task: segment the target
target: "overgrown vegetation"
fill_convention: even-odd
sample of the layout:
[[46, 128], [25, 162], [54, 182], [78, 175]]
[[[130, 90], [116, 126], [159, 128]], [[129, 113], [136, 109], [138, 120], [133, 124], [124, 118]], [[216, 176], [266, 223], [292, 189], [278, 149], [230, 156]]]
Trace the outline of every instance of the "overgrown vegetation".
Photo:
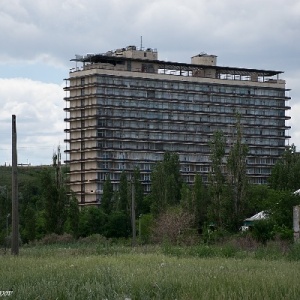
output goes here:
[[[218, 241], [217, 237], [233, 235], [239, 232], [244, 219], [264, 210], [269, 217], [265, 220], [255, 223], [249, 235], [264, 245], [269, 241], [277, 239], [292, 241], [292, 206], [300, 204], [300, 197], [292, 193], [299, 188], [300, 176], [300, 158], [294, 146], [290, 147], [276, 164], [272, 172], [269, 185], [258, 186], [249, 184], [246, 172], [246, 163], [248, 148], [243, 142], [242, 128], [238, 114], [236, 126], [231, 138], [228, 155], [226, 156], [226, 140], [221, 131], [215, 133], [210, 142], [210, 172], [207, 185], [203, 184], [201, 174], [197, 174], [192, 185], [183, 182], [180, 172], [179, 156], [175, 153], [165, 153], [163, 161], [157, 163], [151, 173], [151, 192], [146, 197], [143, 193], [140, 170], [135, 169], [133, 176], [122, 172], [118, 191], [114, 191], [108, 174], [105, 182], [100, 207], [86, 207], [79, 210], [77, 200], [65, 187], [66, 170], [58, 168], [58, 164], [54, 162], [53, 167], [19, 167], [20, 230], [22, 242], [26, 243], [41, 239], [50, 234], [62, 235], [64, 233], [70, 234], [74, 239], [85, 238], [95, 234], [110, 238], [128, 239], [131, 235], [131, 200], [133, 188], [135, 193], [136, 226], [139, 243], [169, 243], [175, 245], [190, 245]], [[8, 246], [11, 220], [11, 194], [10, 167], [0, 167], [0, 244]]]
[[[87, 207], [79, 210], [77, 199], [67, 189], [64, 183], [66, 170], [50, 167], [19, 167], [20, 230], [23, 246], [18, 257], [7, 255], [7, 248], [0, 249], [1, 270], [0, 274], [1, 290], [13, 292], [13, 299], [271, 299], [299, 299], [300, 288], [297, 282], [300, 264], [300, 244], [292, 243], [292, 206], [300, 204], [299, 196], [292, 193], [299, 188], [300, 158], [292, 145], [274, 167], [269, 185], [250, 185], [247, 179], [246, 168], [247, 148], [242, 141], [242, 133], [238, 119], [236, 131], [232, 138], [229, 154], [225, 160], [225, 140], [222, 132], [216, 132], [210, 143], [211, 155], [211, 168], [208, 185], [203, 183], [201, 174], [197, 174], [192, 185], [183, 182], [179, 170], [179, 156], [174, 153], [165, 153], [163, 161], [159, 162], [151, 172], [152, 190], [147, 196], [143, 195], [139, 170], [135, 168], [133, 178], [123, 171], [119, 190], [114, 192], [108, 175], [105, 183], [102, 204], [98, 207]], [[10, 167], [0, 167], [0, 243], [7, 247], [9, 243], [11, 199]], [[139, 245], [132, 248], [130, 237], [132, 228], [130, 222], [131, 200], [133, 188], [135, 192], [136, 227]], [[239, 231], [244, 219], [264, 210], [269, 218], [254, 223], [249, 232]]]
[[[1, 270], [0, 275], [1, 289], [13, 291], [12, 299], [271, 299], [298, 299], [300, 291], [298, 277], [300, 264], [299, 249], [294, 248], [289, 250], [289, 254], [282, 255], [281, 248], [270, 244], [265, 247], [258, 246], [255, 240], [251, 242], [258, 247], [251, 252], [238, 250], [233, 243], [217, 247], [213, 245], [199, 245], [191, 247], [179, 247], [164, 243], [161, 247], [153, 246], [144, 246], [136, 248], [116, 244], [112, 241], [100, 236], [93, 236], [89, 240], [83, 239], [70, 243], [60, 241], [55, 244], [28, 246], [22, 247], [19, 257], [9, 256], [0, 256]], [[250, 240], [244, 243], [250, 245]]]

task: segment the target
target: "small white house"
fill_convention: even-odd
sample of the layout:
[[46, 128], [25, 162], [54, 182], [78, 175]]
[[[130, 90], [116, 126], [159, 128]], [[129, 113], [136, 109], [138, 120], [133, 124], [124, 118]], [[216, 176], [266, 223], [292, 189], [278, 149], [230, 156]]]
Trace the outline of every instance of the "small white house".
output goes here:
[[242, 231], [244, 231], [248, 230], [250, 226], [252, 226], [254, 222], [260, 220], [268, 218], [268, 214], [264, 211], [262, 211], [258, 213], [253, 216], [248, 218], [244, 220], [244, 223], [242, 227], [241, 228]]

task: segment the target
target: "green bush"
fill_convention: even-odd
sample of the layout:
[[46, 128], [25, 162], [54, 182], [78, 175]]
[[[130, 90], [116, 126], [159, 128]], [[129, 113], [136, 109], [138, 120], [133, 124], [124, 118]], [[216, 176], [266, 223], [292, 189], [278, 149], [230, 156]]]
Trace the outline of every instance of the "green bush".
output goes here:
[[263, 219], [265, 220], [261, 220], [255, 221], [251, 231], [253, 237], [258, 241], [265, 245], [267, 242], [268, 241], [274, 238], [275, 234], [273, 229], [274, 227], [274, 223], [271, 221], [267, 219]]
[[87, 237], [81, 238], [77, 241], [80, 243], [89, 245], [90, 244], [101, 244], [106, 246], [107, 245], [111, 243], [111, 241], [112, 240], [108, 239], [102, 235], [98, 234], [93, 234]]
[[73, 243], [74, 241], [74, 239], [72, 235], [65, 233], [63, 235], [59, 235], [54, 233], [52, 233], [45, 236], [40, 240], [39, 239], [38, 244], [44, 245], [55, 244], [66, 244]]
[[204, 243], [211, 244], [213, 244], [223, 242], [230, 236], [228, 232], [227, 231], [223, 229], [219, 229], [212, 226], [204, 226], [203, 228], [203, 232], [201, 237]]
[[152, 231], [151, 230], [153, 223], [153, 221], [154, 219], [152, 214], [141, 214], [138, 221], [138, 225], [139, 239], [140, 243], [145, 244], [150, 242], [151, 235]]
[[273, 231], [274, 235], [278, 236], [279, 239], [288, 241], [292, 242], [293, 240], [293, 230], [284, 225], [281, 226], [275, 225], [273, 229]]

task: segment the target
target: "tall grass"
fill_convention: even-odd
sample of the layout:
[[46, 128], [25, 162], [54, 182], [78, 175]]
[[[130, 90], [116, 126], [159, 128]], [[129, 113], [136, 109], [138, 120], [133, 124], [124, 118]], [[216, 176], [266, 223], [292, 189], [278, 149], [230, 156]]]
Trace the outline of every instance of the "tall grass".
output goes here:
[[[153, 247], [130, 248], [117, 245], [78, 245], [50, 245], [21, 248], [19, 257], [8, 255], [0, 255], [0, 290], [13, 290], [13, 294], [9, 299], [299, 299], [300, 289], [298, 282], [300, 265], [299, 261], [291, 262], [285, 259], [269, 260], [246, 256], [240, 259], [233, 248], [224, 250], [219, 249], [220, 253], [208, 254], [218, 249], [204, 245], [192, 248], [183, 248], [167, 246], [161, 248]], [[300, 251], [299, 247], [293, 251]]]

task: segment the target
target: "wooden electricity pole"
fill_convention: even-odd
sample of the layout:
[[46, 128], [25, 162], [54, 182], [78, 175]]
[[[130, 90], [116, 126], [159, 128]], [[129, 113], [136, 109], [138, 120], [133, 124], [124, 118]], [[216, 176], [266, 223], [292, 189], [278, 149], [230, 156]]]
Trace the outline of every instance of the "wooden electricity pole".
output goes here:
[[17, 168], [17, 141], [16, 120], [16, 116], [12, 114], [12, 227], [11, 248], [11, 252], [14, 256], [19, 254], [19, 223], [18, 202], [18, 191]]

